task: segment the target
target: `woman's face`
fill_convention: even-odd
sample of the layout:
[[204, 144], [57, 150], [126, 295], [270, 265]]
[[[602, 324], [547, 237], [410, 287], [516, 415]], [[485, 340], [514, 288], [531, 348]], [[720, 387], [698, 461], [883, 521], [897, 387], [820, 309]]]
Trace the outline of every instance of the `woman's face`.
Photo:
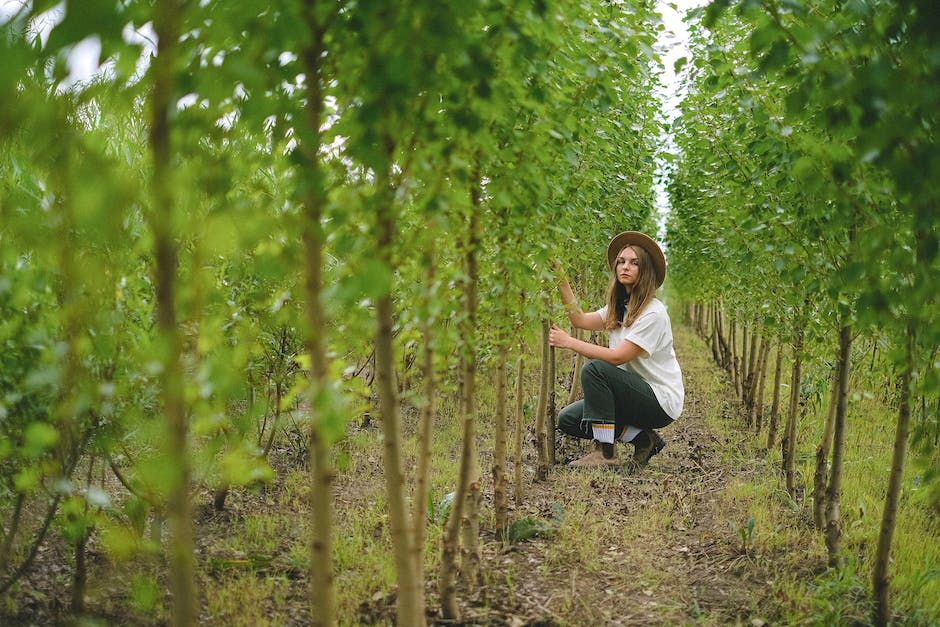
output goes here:
[[617, 280], [630, 292], [632, 288], [636, 283], [639, 277], [639, 261], [637, 253], [629, 246], [622, 249], [615, 260], [614, 269]]

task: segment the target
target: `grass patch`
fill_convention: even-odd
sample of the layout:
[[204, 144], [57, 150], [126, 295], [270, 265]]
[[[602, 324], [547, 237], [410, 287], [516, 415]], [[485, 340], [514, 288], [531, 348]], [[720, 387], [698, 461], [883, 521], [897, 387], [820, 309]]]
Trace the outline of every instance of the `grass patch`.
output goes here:
[[[798, 422], [795, 468], [799, 495], [794, 501], [783, 489], [779, 446], [766, 450], [766, 431], [757, 435], [744, 431], [744, 411], [727, 396], [732, 387], [725, 373], [712, 366], [702, 370], [699, 360], [710, 360], [710, 349], [684, 326], [677, 333], [677, 343], [689, 343], [683, 366], [696, 370], [697, 386], [710, 391], [704, 400], [709, 427], [724, 435], [735, 444], [724, 448], [723, 462], [747, 471], [744, 479], [730, 483], [720, 495], [722, 510], [728, 512], [729, 529], [737, 532], [748, 519], [753, 518], [753, 547], [774, 557], [777, 563], [768, 567], [774, 583], [774, 596], [787, 611], [779, 617], [784, 623], [839, 624], [866, 623], [870, 620], [871, 569], [879, 533], [891, 461], [897, 412], [875, 394], [858, 394], [849, 402], [841, 508], [844, 562], [840, 568], [825, 569], [827, 558], [823, 536], [812, 528], [812, 500], [815, 454], [826, 411], [825, 402], [811, 402]], [[892, 545], [892, 602], [898, 622], [936, 625], [940, 620], [940, 527], [925, 498], [919, 498], [922, 487], [916, 473], [911, 472], [911, 452]], [[788, 394], [782, 389], [779, 428], [783, 430]], [[808, 581], [791, 579], [788, 573], [819, 572]], [[788, 372], [788, 355], [784, 360], [784, 373]], [[767, 390], [768, 403], [773, 390]]]

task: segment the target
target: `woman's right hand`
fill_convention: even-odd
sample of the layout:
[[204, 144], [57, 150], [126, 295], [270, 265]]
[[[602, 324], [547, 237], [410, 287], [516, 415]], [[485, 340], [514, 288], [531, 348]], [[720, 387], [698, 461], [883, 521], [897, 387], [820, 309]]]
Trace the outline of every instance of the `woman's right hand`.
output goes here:
[[572, 339], [570, 335], [556, 326], [556, 325], [552, 323], [549, 333], [548, 341], [550, 346], [561, 348], [571, 348], [570, 343]]

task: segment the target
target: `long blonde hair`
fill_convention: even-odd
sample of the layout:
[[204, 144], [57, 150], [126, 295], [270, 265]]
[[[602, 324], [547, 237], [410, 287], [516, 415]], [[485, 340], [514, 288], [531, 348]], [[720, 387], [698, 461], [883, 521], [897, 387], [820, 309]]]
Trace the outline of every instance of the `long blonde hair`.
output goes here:
[[612, 274], [606, 297], [607, 311], [604, 326], [607, 331], [612, 331], [621, 326], [628, 327], [632, 325], [638, 317], [655, 297], [657, 287], [656, 282], [656, 277], [651, 258], [644, 248], [637, 245], [625, 246], [636, 253], [638, 264], [638, 278], [631, 291], [628, 303], [624, 306], [627, 295], [626, 289], [619, 281], [616, 274], [616, 264], [611, 268]]

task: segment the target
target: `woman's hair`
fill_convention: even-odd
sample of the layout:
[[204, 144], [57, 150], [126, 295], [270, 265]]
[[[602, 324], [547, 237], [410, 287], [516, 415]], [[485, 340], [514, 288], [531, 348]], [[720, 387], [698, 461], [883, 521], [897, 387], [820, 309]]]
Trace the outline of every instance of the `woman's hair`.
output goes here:
[[649, 303], [654, 299], [656, 291], [656, 276], [649, 254], [640, 246], [633, 245], [629, 247], [636, 253], [638, 262], [638, 278], [632, 289], [629, 299], [625, 288], [618, 280], [616, 272], [616, 263], [612, 271], [612, 275], [607, 294], [606, 302], [608, 307], [604, 324], [607, 331], [614, 331], [618, 326], [629, 327], [644, 310]]

